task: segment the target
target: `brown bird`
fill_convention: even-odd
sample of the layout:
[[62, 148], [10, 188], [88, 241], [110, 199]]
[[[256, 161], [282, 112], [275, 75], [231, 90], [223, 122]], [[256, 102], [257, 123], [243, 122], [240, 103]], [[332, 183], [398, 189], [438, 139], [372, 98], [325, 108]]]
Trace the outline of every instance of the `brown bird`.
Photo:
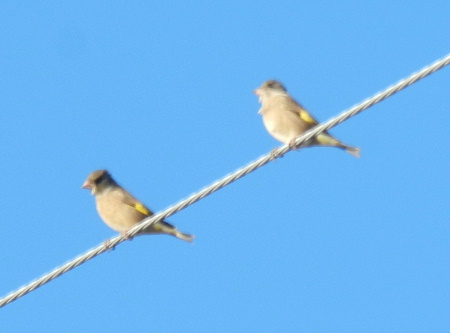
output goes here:
[[[294, 141], [297, 137], [318, 124], [318, 123], [303, 107], [290, 96], [284, 86], [279, 82], [275, 80], [267, 80], [258, 88], [253, 92], [258, 96], [261, 107], [257, 114], [262, 115], [263, 123], [269, 134], [277, 140], [285, 144], [294, 145]], [[355, 147], [348, 146], [333, 137], [326, 131], [302, 144], [302, 146], [327, 146], [340, 148], [355, 157], [359, 157], [360, 149]]]
[[[97, 170], [88, 175], [87, 179], [82, 186], [83, 189], [89, 189], [92, 195], [94, 195], [98, 214], [108, 227], [122, 234], [126, 234], [127, 231], [139, 223], [145, 218], [154, 215], [152, 211], [146, 207], [135, 198], [117, 183], [106, 170]], [[172, 225], [164, 221], [159, 221], [142, 230], [139, 234], [167, 234], [188, 242], [192, 242], [194, 236], [180, 232]]]

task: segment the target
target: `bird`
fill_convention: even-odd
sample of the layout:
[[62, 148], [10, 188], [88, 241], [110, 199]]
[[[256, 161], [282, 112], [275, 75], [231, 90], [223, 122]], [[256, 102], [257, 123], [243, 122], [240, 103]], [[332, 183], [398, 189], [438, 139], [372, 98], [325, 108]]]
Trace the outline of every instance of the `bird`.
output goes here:
[[[128, 230], [138, 224], [145, 218], [154, 215], [152, 211], [134, 197], [115, 181], [107, 170], [96, 170], [88, 175], [81, 188], [90, 190], [90, 192], [95, 198], [97, 212], [106, 225], [112, 229], [126, 236]], [[154, 223], [142, 230], [139, 234], [167, 234], [187, 242], [192, 242], [194, 236], [180, 232], [172, 225], [165, 221], [161, 220]]]
[[[297, 137], [318, 124], [318, 121], [309, 114], [304, 107], [293, 99], [288, 93], [286, 89], [279, 81], [273, 80], [267, 80], [261, 86], [254, 90], [254, 94], [258, 97], [261, 107], [258, 112], [262, 117], [263, 123], [269, 134], [277, 140], [292, 147], [295, 146], [294, 142]], [[360, 149], [358, 148], [349, 146], [341, 142], [332, 136], [326, 131], [324, 131], [301, 145], [306, 147], [315, 146], [327, 146], [340, 148], [355, 157], [359, 157]]]

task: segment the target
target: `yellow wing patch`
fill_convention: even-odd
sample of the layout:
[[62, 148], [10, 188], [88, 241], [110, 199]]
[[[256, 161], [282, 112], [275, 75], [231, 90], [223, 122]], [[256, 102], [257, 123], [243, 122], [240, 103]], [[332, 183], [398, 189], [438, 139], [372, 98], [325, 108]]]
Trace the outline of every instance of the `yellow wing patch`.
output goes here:
[[305, 110], [301, 110], [299, 113], [299, 117], [304, 121], [312, 125], [317, 125], [317, 123], [315, 119], [306, 111]]
[[148, 216], [153, 214], [142, 204], [140, 203], [134, 203], [132, 206], [134, 209], [143, 214]]

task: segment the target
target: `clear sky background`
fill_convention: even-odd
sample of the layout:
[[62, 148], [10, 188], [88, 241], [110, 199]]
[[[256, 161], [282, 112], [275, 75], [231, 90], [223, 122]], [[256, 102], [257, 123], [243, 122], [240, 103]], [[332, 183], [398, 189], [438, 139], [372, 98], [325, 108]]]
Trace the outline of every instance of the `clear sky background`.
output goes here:
[[[93, 197], [79, 188], [89, 172], [106, 167], [119, 183], [157, 212], [281, 145], [264, 131], [253, 90], [267, 79], [276, 78], [319, 120], [324, 121], [449, 53], [449, 1], [347, 1], [339, 3], [327, 1], [176, 1], [123, 2], [109, 1], [42, 2], [6, 0], [0, 4], [0, 196], [2, 229], [0, 247], [1, 276], [0, 292], [3, 296], [115, 235], [96, 215]], [[23, 297], [0, 310], [1, 332], [409, 332], [449, 332], [449, 71], [447, 67], [331, 130], [342, 141], [361, 148], [360, 160], [334, 148], [314, 148], [292, 152], [168, 219], [181, 230], [197, 235], [192, 246], [169, 236], [145, 236], [126, 242]]]

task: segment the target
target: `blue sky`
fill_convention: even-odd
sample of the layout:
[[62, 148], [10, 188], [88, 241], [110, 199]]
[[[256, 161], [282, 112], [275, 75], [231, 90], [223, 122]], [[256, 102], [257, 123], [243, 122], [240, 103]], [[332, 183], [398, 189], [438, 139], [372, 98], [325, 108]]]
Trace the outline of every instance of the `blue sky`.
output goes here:
[[[264, 131], [253, 90], [267, 79], [276, 78], [320, 121], [326, 120], [449, 53], [449, 1], [367, 2], [289, 1], [267, 2], [118, 2], [112, 1], [45, 2], [5, 1], [0, 6], [0, 156], [2, 240], [0, 246], [2, 270], [0, 293], [4, 295], [116, 234], [97, 217], [92, 196], [79, 188], [89, 172], [106, 167], [118, 182], [154, 210], [161, 210], [280, 145]], [[316, 148], [292, 152], [168, 219], [181, 230], [197, 235], [193, 246], [167, 236], [138, 237], [96, 258], [1, 309], [2, 332], [277, 332], [448, 332], [449, 322], [449, 72], [447, 67], [331, 130], [342, 141], [361, 148], [360, 160], [333, 148]]]

